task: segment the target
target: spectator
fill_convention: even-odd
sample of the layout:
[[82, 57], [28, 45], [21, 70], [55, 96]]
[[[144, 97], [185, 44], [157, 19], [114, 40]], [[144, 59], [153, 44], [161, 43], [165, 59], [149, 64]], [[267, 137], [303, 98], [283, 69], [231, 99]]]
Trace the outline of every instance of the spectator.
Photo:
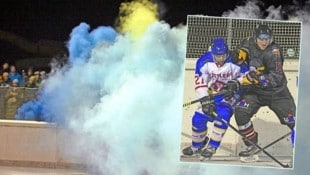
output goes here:
[[21, 86], [23, 83], [22, 82], [22, 78], [21, 74], [18, 73], [16, 69], [16, 66], [15, 65], [11, 65], [10, 67], [10, 71], [9, 76], [10, 80], [14, 80], [17, 79], [19, 84], [17, 85]]
[[47, 77], [46, 72], [45, 71], [41, 71], [40, 74], [40, 84], [43, 84]]
[[11, 83], [11, 87], [19, 87], [19, 83], [18, 79], [14, 79]]
[[25, 85], [28, 80], [27, 74], [24, 69], [23, 71], [22, 69], [22, 76], [21, 74], [22, 78], [22, 85], [20, 86], [25, 86]]
[[23, 77], [24, 81], [24, 87], [28, 87], [29, 78], [32, 76], [33, 76], [33, 68], [31, 67], [30, 66], [27, 70], [27, 71]]
[[8, 87], [9, 85], [10, 87], [11, 81], [9, 77], [9, 73], [7, 72], [5, 72], [2, 74], [3, 80], [2, 86]]
[[38, 88], [39, 86], [39, 85], [36, 80], [36, 77], [35, 76], [31, 76], [28, 81], [26, 87], [31, 88]]
[[9, 69], [9, 63], [8, 62], [4, 62], [2, 65], [2, 69], [0, 70], [1, 76], [4, 72], [8, 72], [8, 74], [10, 70]]
[[40, 79], [40, 71], [35, 71], [34, 73], [35, 79], [35, 83], [38, 85], [40, 85], [41, 80]]
[[1, 74], [0, 76], [0, 86], [2, 86], [3, 80], [3, 78]]
[[32, 75], [33, 77], [33, 68], [31, 67], [29, 67], [27, 71], [27, 76], [29, 79]]

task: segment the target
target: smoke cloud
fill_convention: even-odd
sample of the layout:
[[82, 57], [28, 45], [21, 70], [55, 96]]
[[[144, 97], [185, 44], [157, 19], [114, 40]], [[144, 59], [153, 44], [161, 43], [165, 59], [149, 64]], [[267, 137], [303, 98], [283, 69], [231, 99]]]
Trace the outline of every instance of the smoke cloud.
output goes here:
[[156, 21], [158, 21], [158, 15], [159, 10], [158, 9], [158, 5], [148, 0], [134, 0], [136, 1], [129, 2], [125, 2], [121, 3], [120, 8], [119, 19], [119, 23], [118, 27], [121, 32], [123, 33], [127, 33], [129, 34], [135, 39], [139, 38], [145, 31], [150, 24]]
[[263, 13], [260, 9], [258, 5], [256, 3], [258, 2], [255, 0], [251, 1], [251, 0], [246, 2], [245, 6], [237, 6], [234, 10], [230, 10], [226, 12], [225, 12], [221, 15], [224, 17], [244, 18], [254, 19], [258, 19], [262, 18], [263, 14]]
[[[110, 26], [103, 26], [91, 31], [88, 24], [82, 23], [72, 30], [68, 44], [70, 54], [69, 63], [61, 68], [56, 68], [40, 90], [38, 98], [25, 104], [20, 108], [16, 117], [20, 119], [33, 119], [54, 122], [67, 127], [77, 133], [77, 138], [72, 136], [73, 144], [65, 146], [63, 152], [67, 154], [73, 154], [83, 157], [84, 161], [88, 163], [89, 171], [99, 174], [136, 175], [141, 174], [156, 175], [160, 174], [164, 175], [215, 174], [221, 175], [226, 174], [243, 174], [290, 175], [291, 171], [222, 165], [189, 163], [179, 163], [179, 145], [181, 129], [182, 104], [184, 65], [186, 46], [186, 27], [182, 26], [176, 28], [172, 28], [164, 22], [157, 19], [157, 6], [149, 1], [135, 1], [121, 5], [125, 11], [130, 10], [120, 21], [120, 34]], [[302, 74], [310, 74], [305, 66], [310, 64], [308, 59], [303, 58], [309, 54], [309, 41], [303, 40], [300, 74], [298, 110], [302, 120], [310, 120], [304, 118], [307, 111], [302, 111], [309, 105], [309, 101], [305, 100], [308, 79]], [[296, 174], [305, 174], [306, 161], [301, 152], [303, 150], [309, 150], [304, 145], [309, 145], [309, 141], [304, 141], [303, 145], [298, 144], [301, 137], [306, 136], [306, 122], [299, 122], [295, 155], [302, 158], [296, 161]], [[255, 3], [250, 1], [244, 6], [239, 6], [233, 11], [225, 12], [223, 16], [230, 17], [261, 18], [261, 13]], [[145, 10], [149, 12], [149, 17], [142, 29], [134, 27], [140, 22], [140, 17], [145, 15]], [[299, 11], [292, 19], [306, 19], [310, 15]], [[303, 26], [303, 39], [309, 37], [309, 22]], [[132, 14], [142, 10], [144, 14]], [[270, 18], [278, 18], [279, 15], [271, 15]], [[271, 9], [275, 13], [280, 9]], [[137, 8], [133, 12], [132, 7]]]
[[[96, 95], [99, 99], [94, 97], [86, 96], [88, 98], [93, 98], [92, 102], [97, 102], [80, 105], [77, 111], [76, 107], [71, 111], [64, 111], [70, 116], [70, 123], [73, 128], [88, 133], [101, 142], [106, 149], [102, 150], [97, 145], [89, 144], [83, 150], [85, 154], [93, 156], [87, 162], [91, 163], [102, 174], [109, 172], [108, 174], [176, 174], [177, 168], [161, 168], [164, 159], [169, 167], [175, 166], [175, 156], [177, 151], [178, 141], [174, 135], [176, 129], [180, 128], [178, 120], [173, 120], [181, 116], [181, 98], [180, 98], [182, 83], [183, 66], [185, 55], [185, 40], [186, 32], [185, 28], [176, 28], [172, 29], [166, 24], [157, 22], [150, 25], [146, 32], [137, 41], [128, 36], [119, 35], [116, 40], [112, 45], [100, 44], [93, 48], [91, 56], [85, 65], [71, 68], [69, 72], [73, 71], [71, 79], [79, 72], [85, 72], [91, 76], [97, 76], [88, 80], [91, 84], [99, 86], [100, 91]], [[84, 87], [79, 84], [80, 77], [76, 77], [76, 82], [70, 87], [83, 94], [77, 101], [85, 99], [83, 91]], [[87, 150], [99, 150], [100, 153], [93, 154]]]

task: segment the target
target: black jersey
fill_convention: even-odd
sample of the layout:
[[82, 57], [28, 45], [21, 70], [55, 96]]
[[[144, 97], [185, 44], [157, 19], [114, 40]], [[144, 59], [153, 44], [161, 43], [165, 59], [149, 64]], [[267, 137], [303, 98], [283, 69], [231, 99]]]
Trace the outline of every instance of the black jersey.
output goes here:
[[254, 38], [248, 38], [243, 41], [238, 48], [245, 48], [249, 50], [249, 59], [248, 63], [250, 67], [260, 68], [263, 75], [267, 82], [265, 86], [254, 85], [251, 89], [255, 92], [259, 94], [266, 95], [271, 95], [281, 91], [287, 86], [287, 80], [285, 74], [283, 70], [283, 62], [284, 62], [282, 53], [281, 49], [278, 45], [273, 42], [264, 50], [261, 50], [257, 45]]

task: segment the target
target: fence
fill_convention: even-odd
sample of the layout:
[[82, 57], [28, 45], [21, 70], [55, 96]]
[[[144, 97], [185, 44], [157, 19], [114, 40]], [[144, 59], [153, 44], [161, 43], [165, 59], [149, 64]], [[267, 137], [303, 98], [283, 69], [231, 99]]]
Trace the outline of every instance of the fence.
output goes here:
[[299, 59], [300, 46], [301, 22], [295, 21], [282, 21], [268, 20], [246, 19], [237, 19], [218, 17], [210, 17], [198, 15], [189, 15], [188, 18], [187, 52], [186, 54], [186, 58], [197, 58], [203, 54], [207, 50], [210, 45], [211, 41], [214, 37], [224, 37], [227, 41], [227, 43], [231, 50], [235, 49], [236, 46], [245, 38], [253, 36], [254, 29], [258, 23], [267, 24], [273, 31], [274, 37], [273, 37], [277, 44], [281, 46], [283, 50], [283, 54], [284, 58], [295, 59]]
[[36, 98], [36, 96], [38, 89], [36, 88], [13, 87], [0, 87], [0, 119], [14, 119], [14, 117], [18, 108], [24, 103], [31, 100]]

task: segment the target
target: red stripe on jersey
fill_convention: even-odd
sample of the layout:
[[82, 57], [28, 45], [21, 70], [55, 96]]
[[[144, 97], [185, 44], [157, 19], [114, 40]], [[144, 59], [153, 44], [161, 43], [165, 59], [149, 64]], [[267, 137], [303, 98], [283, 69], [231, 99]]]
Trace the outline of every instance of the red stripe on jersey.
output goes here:
[[205, 85], [199, 85], [195, 87], [195, 91], [196, 90], [199, 88], [207, 88], [209, 86]]

